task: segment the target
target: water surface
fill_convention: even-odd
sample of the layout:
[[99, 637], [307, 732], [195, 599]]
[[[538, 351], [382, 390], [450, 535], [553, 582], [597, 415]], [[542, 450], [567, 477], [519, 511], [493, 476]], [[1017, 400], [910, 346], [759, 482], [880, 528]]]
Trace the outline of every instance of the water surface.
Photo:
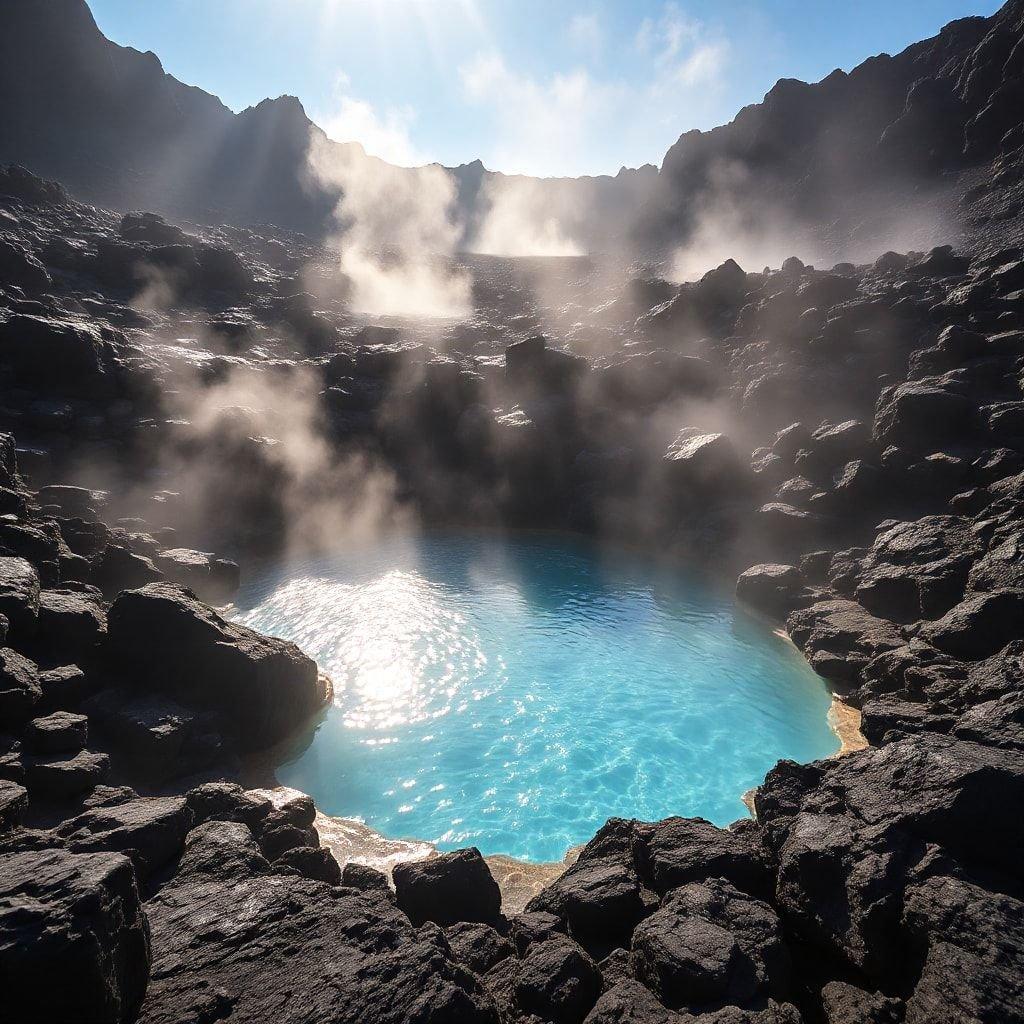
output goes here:
[[583, 540], [563, 536], [445, 533], [385, 539], [362, 549], [264, 570], [246, 582], [231, 617], [259, 630], [294, 640], [334, 678], [335, 702], [277, 769], [281, 783], [309, 792], [326, 814], [359, 818], [389, 837], [427, 838], [445, 850], [467, 845], [537, 861], [560, 859], [569, 847], [587, 839], [611, 815], [653, 820], [673, 814], [705, 817], [723, 826], [746, 813], [741, 798], [780, 757], [807, 761], [834, 753], [839, 743], [826, 724], [829, 693], [791, 645], [736, 609], [730, 597], [674, 567], [660, 567], [647, 556], [603, 551]]

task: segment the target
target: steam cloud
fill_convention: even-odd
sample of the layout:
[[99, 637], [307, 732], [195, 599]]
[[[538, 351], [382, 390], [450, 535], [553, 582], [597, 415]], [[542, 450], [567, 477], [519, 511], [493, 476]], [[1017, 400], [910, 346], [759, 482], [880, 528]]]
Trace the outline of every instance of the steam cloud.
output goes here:
[[451, 318], [466, 316], [471, 308], [471, 276], [465, 270], [452, 267], [449, 262], [462, 235], [456, 214], [456, 186], [450, 174], [438, 165], [409, 168], [396, 167], [366, 155], [358, 144], [338, 145], [318, 133], [312, 133], [307, 158], [308, 170], [319, 187], [341, 192], [334, 214], [338, 232], [330, 244], [339, 251], [340, 269], [351, 284], [351, 308], [366, 315]]
[[471, 245], [473, 251], [486, 254], [513, 257], [563, 257], [584, 255], [583, 249], [565, 233], [560, 219], [552, 210], [549, 198], [545, 195], [542, 181], [522, 177], [492, 177], [486, 182], [482, 191], [482, 202], [486, 212], [482, 223]]

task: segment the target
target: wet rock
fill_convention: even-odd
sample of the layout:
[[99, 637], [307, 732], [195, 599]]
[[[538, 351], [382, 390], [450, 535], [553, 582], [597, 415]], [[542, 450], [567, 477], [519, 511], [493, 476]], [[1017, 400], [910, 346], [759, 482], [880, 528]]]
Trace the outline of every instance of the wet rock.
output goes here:
[[47, 754], [65, 752], [77, 752], [85, 746], [88, 736], [88, 719], [83, 715], [58, 711], [44, 717], [33, 719], [25, 729], [25, 741], [29, 748], [38, 754]]
[[92, 809], [64, 822], [54, 832], [72, 850], [79, 852], [114, 851], [124, 853], [131, 858], [140, 877], [144, 877], [179, 856], [183, 848], [185, 837], [192, 825], [192, 816], [183, 797], [141, 797], [123, 803]]
[[416, 926], [430, 920], [445, 927], [460, 922], [495, 922], [500, 914], [501, 894], [486, 863], [476, 848], [467, 848], [420, 861], [399, 863], [393, 870], [397, 904]]
[[54, 849], [0, 856], [0, 959], [4, 966], [4, 1014], [14, 1021], [28, 1022], [127, 1022], [133, 1020], [146, 990], [150, 960], [149, 928], [143, 912], [130, 860], [115, 853], [75, 853]]
[[209, 708], [219, 715], [223, 727], [248, 749], [267, 746], [289, 734], [319, 708], [326, 696], [315, 663], [290, 642], [264, 637], [244, 627], [228, 623], [184, 589], [170, 584], [154, 584], [120, 595], [109, 614], [107, 654], [141, 685], [157, 686], [179, 700]]
[[636, 928], [630, 962], [635, 976], [646, 984], [667, 1007], [697, 1009], [723, 1003], [744, 1007], [768, 996], [782, 998], [789, 987], [790, 959], [778, 918], [768, 905], [743, 894], [722, 879], [686, 885], [670, 894], [658, 910]]

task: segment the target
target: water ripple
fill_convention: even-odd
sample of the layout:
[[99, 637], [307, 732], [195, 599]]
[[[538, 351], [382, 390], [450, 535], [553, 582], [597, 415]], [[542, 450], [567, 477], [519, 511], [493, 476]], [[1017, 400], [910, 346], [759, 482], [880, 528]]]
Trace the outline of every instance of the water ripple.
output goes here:
[[789, 644], [736, 611], [729, 600], [700, 582], [632, 555], [603, 553], [575, 539], [525, 535], [506, 540], [475, 534], [392, 538], [360, 551], [269, 569], [245, 584], [232, 614], [239, 622], [298, 642], [335, 680], [335, 705], [279, 768], [280, 781], [311, 792], [326, 813], [360, 818], [389, 836], [428, 839], [447, 849], [473, 842], [486, 853], [505, 853], [536, 860], [555, 860], [613, 815], [653, 819], [672, 814], [702, 815], [722, 825], [744, 814], [740, 797], [782, 756], [806, 761], [833, 752], [839, 744], [826, 725], [827, 691]]

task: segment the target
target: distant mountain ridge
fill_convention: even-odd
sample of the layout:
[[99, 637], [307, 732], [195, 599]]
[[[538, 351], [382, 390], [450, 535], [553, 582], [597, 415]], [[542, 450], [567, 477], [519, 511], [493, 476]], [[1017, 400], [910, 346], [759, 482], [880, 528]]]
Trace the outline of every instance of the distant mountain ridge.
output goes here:
[[[699, 232], [710, 211], [727, 207], [738, 231], [766, 229], [759, 221], [770, 217], [816, 226], [838, 220], [863, 220], [857, 197], [878, 205], [888, 188], [919, 193], [964, 168], [1003, 158], [1019, 149], [1024, 98], [1024, 0], [1011, 0], [993, 18], [964, 18], [894, 57], [874, 56], [847, 74], [837, 71], [815, 85], [782, 79], [761, 102], [744, 108], [731, 123], [707, 132], [686, 132], [667, 152], [661, 168], [624, 169], [614, 177], [533, 179], [534, 186], [571, 235], [588, 249], [667, 250]], [[5, 0], [0, 7], [0, 161], [22, 163], [36, 173], [59, 180], [80, 197], [116, 209], [146, 208], [189, 220], [246, 224], [267, 222], [317, 235], [327, 230], [338, 193], [311, 185], [303, 171], [310, 132], [318, 132], [295, 97], [270, 98], [236, 115], [216, 97], [167, 75], [156, 55], [115, 44], [101, 34], [85, 0]], [[460, 216], [469, 225], [480, 219], [486, 182], [504, 178], [475, 161], [453, 168]], [[357, 143], [337, 143], [355, 159], [373, 161]]]

